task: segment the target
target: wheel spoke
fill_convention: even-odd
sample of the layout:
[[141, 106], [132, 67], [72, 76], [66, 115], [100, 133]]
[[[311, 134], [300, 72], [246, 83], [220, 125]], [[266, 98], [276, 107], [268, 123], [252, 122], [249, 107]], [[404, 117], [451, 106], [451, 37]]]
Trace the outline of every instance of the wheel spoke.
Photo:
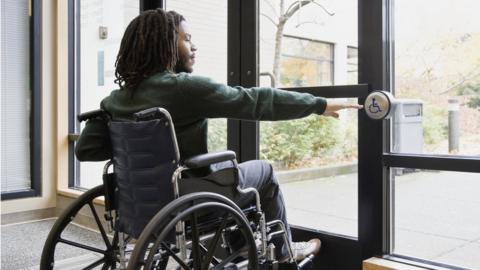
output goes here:
[[117, 247], [118, 245], [119, 238], [118, 240], [119, 235], [118, 231], [114, 230], [114, 233], [112, 241], [112, 247]]
[[213, 270], [219, 270], [223, 269], [225, 265], [232, 261], [236, 258], [243, 252], [248, 250], [249, 249], [245, 247], [243, 248], [238, 250], [234, 252], [229, 256], [223, 260], [222, 261], [222, 262], [210, 269]]
[[[102, 258], [94, 262], [87, 266], [88, 267], [83, 268], [83, 270], [87, 270], [92, 269], [101, 264], [102, 263], [106, 262], [105, 257]], [[104, 266], [107, 265], [108, 268], [108, 264], [106, 264]], [[101, 268], [104, 269], [103, 267]]]
[[162, 242], [162, 246], [169, 255], [184, 269], [188, 270], [192, 270], [189, 266], [184, 263], [182, 259], [179, 258], [166, 244]]
[[78, 243], [68, 240], [61, 238], [60, 238], [58, 242], [61, 242], [70, 245], [80, 248], [82, 248], [91, 251], [103, 254], [105, 255], [106, 253], [106, 251], [93, 247], [88, 246], [80, 243]]
[[[193, 193], [178, 198], [165, 207], [150, 221], [150, 225], [144, 230], [140, 239], [136, 244], [136, 248], [131, 257], [130, 265], [146, 269], [161, 265], [167, 258], [182, 270], [203, 270], [209, 269], [221, 270], [233, 263], [238, 257], [248, 254], [248, 261], [255, 270], [258, 265], [258, 256], [256, 251], [254, 235], [248, 221], [238, 207], [224, 197], [212, 193], [198, 194]], [[246, 241], [245, 245], [231, 254], [227, 254], [225, 259], [214, 258], [222, 241], [222, 237], [230, 221], [235, 222], [235, 226], [240, 230]], [[206, 211], [225, 218], [218, 220], [210, 220], [201, 227], [198, 218]], [[182, 237], [178, 237], [181, 232], [184, 236], [178, 225], [190, 221], [188, 228], [188, 241]], [[166, 241], [175, 241], [171, 238], [176, 231], [177, 235], [178, 247]], [[204, 227], [214, 229], [204, 236]], [[202, 199], [201, 203], [191, 205], [197, 198]], [[192, 252], [185, 254], [184, 245]], [[157, 257], [159, 248], [163, 258]], [[222, 225], [214, 228], [209, 227], [215, 221], [215, 226]], [[156, 238], [152, 242], [152, 237]]]
[[153, 233], [150, 238], [150, 242], [153, 244], [150, 246], [150, 243], [147, 247], [148, 255], [146, 261], [143, 257], [142, 260], [144, 265], [147, 265], [152, 262], [156, 259], [156, 251], [159, 251], [160, 249], [159, 247], [161, 246], [163, 242], [159, 241], [157, 241], [157, 235], [156, 237]]
[[88, 203], [93, 214], [96, 222], [98, 226], [102, 236], [103, 240], [104, 240], [107, 247], [107, 249], [111, 249], [112, 246], [111, 245], [107, 235], [106, 234], [105, 230], [101, 222], [95, 209], [93, 204], [93, 200]]
[[[209, 261], [210, 264], [216, 265], [220, 263], [220, 261], [214, 256], [213, 255]], [[204, 245], [200, 244], [201, 251], [205, 254], [208, 250], [207, 249]], [[207, 270], [209, 265], [207, 263]]]
[[104, 270], [108, 270], [111, 265], [113, 270], [114, 269], [116, 268], [114, 266], [112, 262], [112, 264], [105, 263], [102, 267], [101, 269]]
[[216, 230], [214, 238], [211, 241], [207, 250], [207, 254], [202, 265], [202, 270], [208, 270], [208, 268], [212, 259], [217, 246], [220, 239], [221, 234], [224, 229], [226, 225], [227, 220], [226, 217], [228, 215], [223, 215], [223, 220], [221, 224], [217, 230]]
[[199, 236], [198, 225], [197, 218], [197, 214], [194, 212], [191, 216], [191, 225], [192, 245], [192, 249], [193, 261], [194, 269], [202, 269], [201, 266], [202, 259], [201, 259]]
[[[85, 192], [76, 200], [71, 204], [60, 214], [47, 237], [42, 253], [40, 264], [40, 269], [54, 269], [55, 255], [63, 249], [72, 247], [77, 248], [77, 252], [89, 251], [87, 252], [94, 255], [92, 259], [78, 268], [87, 267], [84, 269], [99, 269], [106, 264], [111, 266], [113, 258], [110, 254], [112, 250], [111, 246], [107, 245], [108, 248], [104, 248], [103, 244], [97, 247], [96, 244], [86, 243], [66, 237], [66, 240], [62, 237], [69, 228], [73, 220], [79, 213], [82, 209], [89, 208], [93, 212], [91, 216], [95, 218], [95, 222], [98, 224], [101, 219], [99, 218], [99, 211], [92, 210], [93, 203], [92, 202], [106, 193], [103, 185], [99, 185]], [[65, 244], [66, 246], [59, 245], [59, 243]], [[100, 231], [104, 228], [103, 226]]]

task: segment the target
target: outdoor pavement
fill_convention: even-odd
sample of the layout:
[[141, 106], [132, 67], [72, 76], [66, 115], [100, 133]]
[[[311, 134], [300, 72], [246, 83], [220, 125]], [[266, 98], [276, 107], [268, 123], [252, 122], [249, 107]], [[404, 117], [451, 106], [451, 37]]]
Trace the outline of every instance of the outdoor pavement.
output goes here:
[[[480, 175], [472, 173], [423, 171], [410, 173], [395, 177], [394, 186], [395, 193], [394, 206], [394, 253], [475, 269], [480, 269]], [[306, 181], [286, 183], [281, 184], [287, 207], [289, 222], [293, 224], [350, 236], [357, 237], [357, 213], [358, 203], [356, 174], [343, 175]]]

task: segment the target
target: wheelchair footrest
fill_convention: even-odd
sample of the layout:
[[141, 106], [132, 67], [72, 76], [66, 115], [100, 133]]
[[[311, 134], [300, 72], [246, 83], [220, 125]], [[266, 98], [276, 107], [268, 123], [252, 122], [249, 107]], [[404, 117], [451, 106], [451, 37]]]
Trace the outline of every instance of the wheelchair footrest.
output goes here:
[[308, 269], [312, 268], [313, 265], [313, 261], [315, 257], [312, 253], [311, 255], [308, 256], [300, 262], [298, 264], [298, 269], [301, 270]]
[[274, 263], [267, 263], [261, 268], [259, 269], [266, 270], [297, 270], [299, 269], [297, 263], [294, 262], [292, 263], [287, 262], [279, 263], [275, 261]]
[[240, 270], [237, 265], [232, 263], [229, 263], [222, 268], [222, 269], [227, 270]]
[[315, 256], [313, 254], [306, 257], [306, 258], [301, 261], [297, 263], [297, 262], [290, 263], [288, 262], [280, 263], [279, 262], [278, 267], [271, 269], [274, 270], [303, 270], [312, 269], [313, 265], [313, 260]]

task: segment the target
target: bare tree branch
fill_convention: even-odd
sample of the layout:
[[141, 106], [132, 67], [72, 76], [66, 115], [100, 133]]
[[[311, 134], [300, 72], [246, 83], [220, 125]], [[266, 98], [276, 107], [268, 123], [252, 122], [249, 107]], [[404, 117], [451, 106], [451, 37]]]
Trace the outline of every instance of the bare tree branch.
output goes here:
[[327, 12], [327, 15], [332, 16], [336, 15], [335, 14], [335, 12], [332, 12], [327, 9], [324, 5], [322, 5], [315, 1], [312, 1], [312, 3], [318, 6], [322, 9], [323, 9], [326, 14]]
[[296, 24], [295, 27], [296, 28], [300, 27], [302, 25], [311, 23], [314, 24], [318, 24], [320, 23], [315, 20], [310, 20], [312, 21], [306, 21]]
[[478, 77], [480, 77], [480, 73], [473, 74], [472, 75], [473, 71], [475, 71], [479, 68], [477, 68], [471, 72], [465, 76], [457, 82], [456, 82], [451, 86], [446, 89], [443, 90], [438, 93], [440, 95], [445, 94], [454, 89]]
[[266, 3], [272, 10], [277, 17], [277, 20], [281, 15], [281, 14], [279, 15], [277, 11], [273, 5], [270, 1], [264, 1], [264, 3]]
[[267, 15], [263, 13], [260, 14], [260, 15], [265, 17], [276, 26], [278, 26], [277, 22], [275, 22], [272, 18]]
[[[297, 11], [302, 7], [309, 4], [315, 0], [304, 0], [302, 1], [296, 1], [294, 2], [288, 7], [286, 13], [285, 11], [285, 16], [289, 18], [290, 17]], [[295, 8], [295, 9], [293, 12], [292, 9]], [[290, 14], [292, 15], [287, 15]]]
[[316, 5], [320, 7], [326, 13], [330, 16], [332, 16], [336, 14], [333, 12], [331, 12], [322, 5], [317, 2], [314, 0], [304, 0], [300, 1], [296, 1], [290, 5], [285, 13], [286, 20], [287, 19], [291, 17], [301, 8], [311, 3]]
[[[301, 0], [293, 2], [287, 9], [285, 13], [285, 0], [280, 0], [279, 4], [280, 6], [280, 14], [278, 18], [278, 22], [274, 23], [277, 27], [275, 35], [275, 46], [274, 53], [273, 72], [273, 77], [278, 81], [280, 74], [280, 70], [279, 70], [281, 54], [282, 46], [282, 42], [283, 32], [286, 24], [289, 19], [299, 10], [307, 5], [312, 3], [316, 5], [321, 7], [323, 11], [327, 13], [328, 15], [332, 16], [336, 13], [328, 11], [323, 5], [318, 3], [313, 0]], [[268, 18], [273, 23], [273, 19], [264, 14], [261, 14]]]

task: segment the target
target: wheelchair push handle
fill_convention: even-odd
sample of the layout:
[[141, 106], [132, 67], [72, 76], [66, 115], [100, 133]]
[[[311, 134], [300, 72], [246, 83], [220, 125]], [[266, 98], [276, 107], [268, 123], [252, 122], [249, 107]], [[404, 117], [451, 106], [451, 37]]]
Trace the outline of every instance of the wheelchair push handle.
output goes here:
[[105, 111], [101, 109], [99, 109], [97, 110], [90, 111], [83, 113], [79, 114], [77, 117], [78, 121], [81, 122], [89, 120], [95, 118], [101, 118], [103, 119], [110, 118], [108, 113]]
[[146, 109], [136, 113], [134, 113], [134, 117], [136, 121], [143, 121], [157, 119], [161, 119], [166, 118], [170, 120], [171, 120], [171, 117], [169, 113], [164, 109], [160, 107], [155, 107], [147, 109]]

